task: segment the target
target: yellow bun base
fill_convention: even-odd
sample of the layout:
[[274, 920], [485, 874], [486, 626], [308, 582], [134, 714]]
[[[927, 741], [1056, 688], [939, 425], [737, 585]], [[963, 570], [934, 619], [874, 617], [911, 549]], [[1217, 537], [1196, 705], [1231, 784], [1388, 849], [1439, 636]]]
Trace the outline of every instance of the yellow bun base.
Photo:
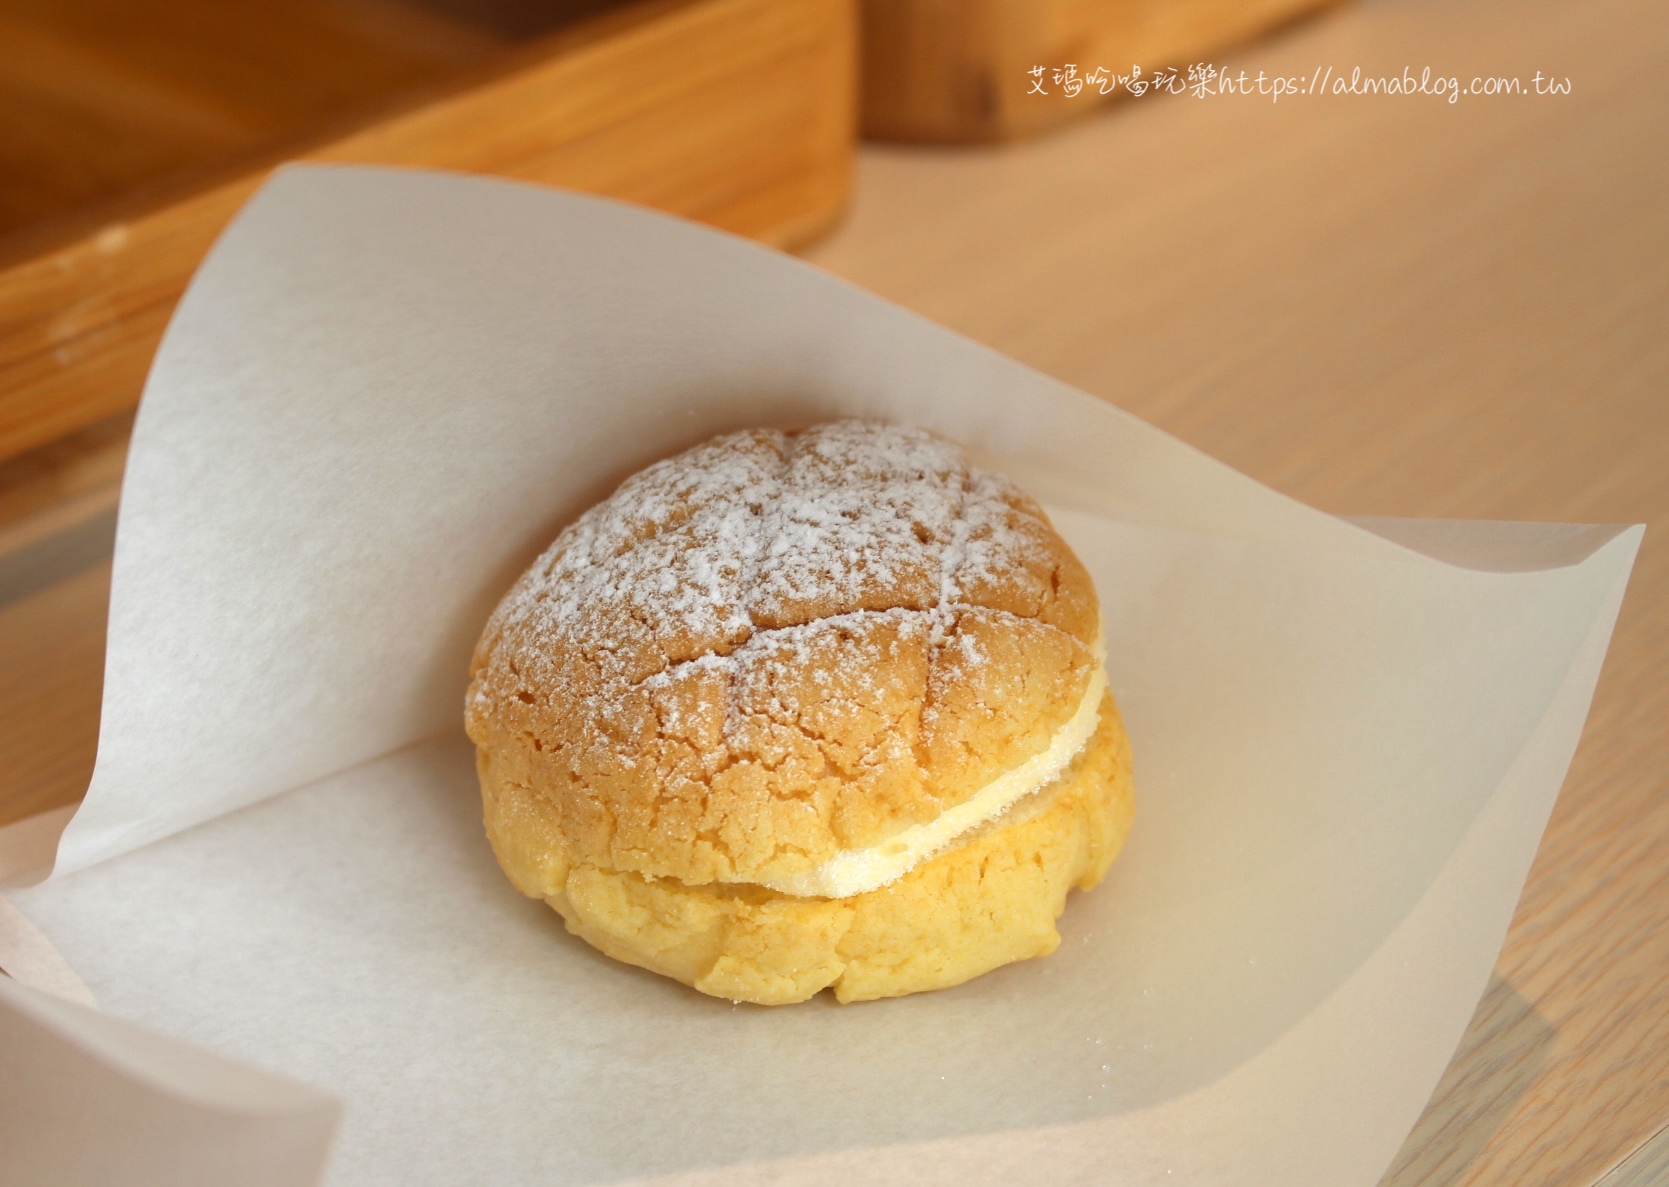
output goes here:
[[767, 1005], [798, 1003], [829, 987], [840, 1002], [877, 999], [954, 986], [1002, 965], [1052, 953], [1061, 941], [1055, 925], [1073, 885], [1087, 890], [1100, 880], [1123, 844], [1134, 813], [1130, 749], [1115, 703], [1104, 697], [1097, 729], [1071, 767], [1056, 781], [957, 847], [924, 862], [888, 886], [844, 899], [800, 898], [749, 884], [688, 885], [565, 860], [547, 812], [515, 787], [483, 779], [487, 829], [501, 863], [520, 890], [550, 903], [573, 933], [615, 959], [661, 973], [716, 997]]

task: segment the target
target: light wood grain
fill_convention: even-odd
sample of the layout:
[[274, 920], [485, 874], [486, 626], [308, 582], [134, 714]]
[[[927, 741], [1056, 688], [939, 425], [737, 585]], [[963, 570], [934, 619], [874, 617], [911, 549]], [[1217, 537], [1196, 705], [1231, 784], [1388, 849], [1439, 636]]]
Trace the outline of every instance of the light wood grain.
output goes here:
[[[1088, 114], [1119, 93], [1094, 88], [1069, 91], [1054, 80], [1054, 71], [1072, 64], [1080, 77], [1099, 67], [1126, 75], [1137, 65], [1150, 75], [1156, 67], [1184, 67], [1336, 0], [865, 0], [863, 7], [863, 131], [867, 137], [892, 140], [964, 143], [998, 141], [1026, 136]], [[1045, 71], [1039, 80], [1027, 74], [1036, 66]]]
[[[850, 0], [658, 0], [599, 18], [502, 61], [491, 74], [299, 154], [309, 160], [440, 167], [568, 186], [652, 205], [776, 244], [801, 244], [839, 216], [849, 184], [855, 115], [855, 16]], [[0, 460], [133, 406], [168, 315], [210, 242], [267, 173], [262, 167], [100, 228], [0, 272]]]
[[864, 153], [851, 220], [811, 257], [840, 274], [1139, 414], [1276, 488], [1334, 513], [1650, 523], [1589, 722], [1486, 996], [1465, 1041], [1384, 1186], [1589, 1187], [1669, 1119], [1669, 551], [1669, 151], [1669, 25], [1659, 4], [1637, 1], [1444, 4], [1401, 0], [1333, 11], [1233, 60], [1236, 67], [1307, 76], [1318, 67], [1472, 75], [1570, 75], [1569, 97], [1339, 98], [1277, 103], [1237, 98], [1138, 100], [1036, 142], [960, 154], [877, 148]]

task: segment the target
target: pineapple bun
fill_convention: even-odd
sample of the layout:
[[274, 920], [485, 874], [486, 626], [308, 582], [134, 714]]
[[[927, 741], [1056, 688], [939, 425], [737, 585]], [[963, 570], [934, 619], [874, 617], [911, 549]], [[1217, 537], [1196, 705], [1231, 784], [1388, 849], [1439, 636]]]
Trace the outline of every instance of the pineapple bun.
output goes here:
[[1130, 749], [1104, 675], [1098, 601], [1087, 572], [1034, 501], [1003, 477], [974, 468], [958, 447], [919, 429], [847, 420], [796, 431], [757, 429], [725, 435], [641, 470], [567, 528], [502, 599], [474, 653], [465, 722], [477, 749], [487, 837], [516, 888], [553, 906], [572, 932], [608, 955], [731, 1000], [784, 1005], [829, 989], [843, 1002], [952, 986], [1005, 963], [1051, 953], [1068, 890], [1097, 883], [1122, 845], [1132, 814]]

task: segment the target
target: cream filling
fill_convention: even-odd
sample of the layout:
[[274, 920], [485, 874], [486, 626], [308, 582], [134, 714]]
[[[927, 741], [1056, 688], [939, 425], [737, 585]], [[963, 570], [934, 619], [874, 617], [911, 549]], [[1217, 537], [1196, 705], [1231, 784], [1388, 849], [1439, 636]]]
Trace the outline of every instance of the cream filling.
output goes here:
[[1055, 781], [1064, 773], [1095, 732], [1107, 683], [1098, 639], [1096, 650], [1097, 662], [1080, 703], [1071, 719], [1058, 729], [1047, 749], [988, 783], [966, 801], [946, 810], [933, 820], [910, 827], [879, 844], [865, 849], [844, 851], [811, 870], [792, 876], [760, 880], [759, 884], [789, 895], [844, 898], [874, 890], [898, 879], [921, 862], [949, 848], [957, 838], [997, 816], [1028, 795]]

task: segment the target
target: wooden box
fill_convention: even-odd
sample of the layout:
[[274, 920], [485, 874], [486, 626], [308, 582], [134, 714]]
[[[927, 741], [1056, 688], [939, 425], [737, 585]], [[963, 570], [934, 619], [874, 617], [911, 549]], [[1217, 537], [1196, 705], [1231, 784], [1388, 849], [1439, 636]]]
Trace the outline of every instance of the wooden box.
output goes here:
[[[110, 0], [5, 0], [0, 9], [0, 80], [37, 97], [59, 126], [20, 105], [21, 124], [0, 127], [0, 164], [15, 156], [70, 194], [79, 183], [88, 201], [59, 201], [39, 187], [8, 185], [0, 209], [0, 319], [0, 462], [131, 409], [170, 311], [216, 234], [276, 163], [292, 159], [439, 167], [561, 185], [645, 203], [781, 246], [798, 245], [832, 223], [847, 199], [855, 134], [856, 30], [853, 0], [650, 0], [618, 7], [545, 37], [469, 40], [432, 0], [419, 21], [406, 0], [258, 0], [230, 6], [197, 0], [153, 0], [129, 6]], [[272, 86], [263, 107], [237, 76], [272, 59], [299, 62], [308, 75]], [[216, 27], [244, 53], [214, 56]], [[321, 96], [311, 110], [277, 110], [296, 96]], [[367, 28], [400, 49], [370, 53]], [[178, 17], [177, 28], [152, 29], [160, 14]], [[179, 58], [194, 53], [192, 74], [184, 78]], [[211, 82], [220, 103], [197, 102]], [[53, 212], [30, 223], [31, 203]], [[80, 118], [102, 102], [102, 118]]]
[[1072, 65], [1080, 78], [1099, 68], [1127, 76], [1136, 65], [1149, 74], [1158, 67], [1186, 67], [1211, 54], [1336, 0], [863, 0], [862, 128], [866, 137], [935, 143], [1000, 141], [1032, 134], [1091, 111], [1120, 90], [1114, 87], [1104, 96], [1094, 87], [1068, 94], [1054, 74]]

